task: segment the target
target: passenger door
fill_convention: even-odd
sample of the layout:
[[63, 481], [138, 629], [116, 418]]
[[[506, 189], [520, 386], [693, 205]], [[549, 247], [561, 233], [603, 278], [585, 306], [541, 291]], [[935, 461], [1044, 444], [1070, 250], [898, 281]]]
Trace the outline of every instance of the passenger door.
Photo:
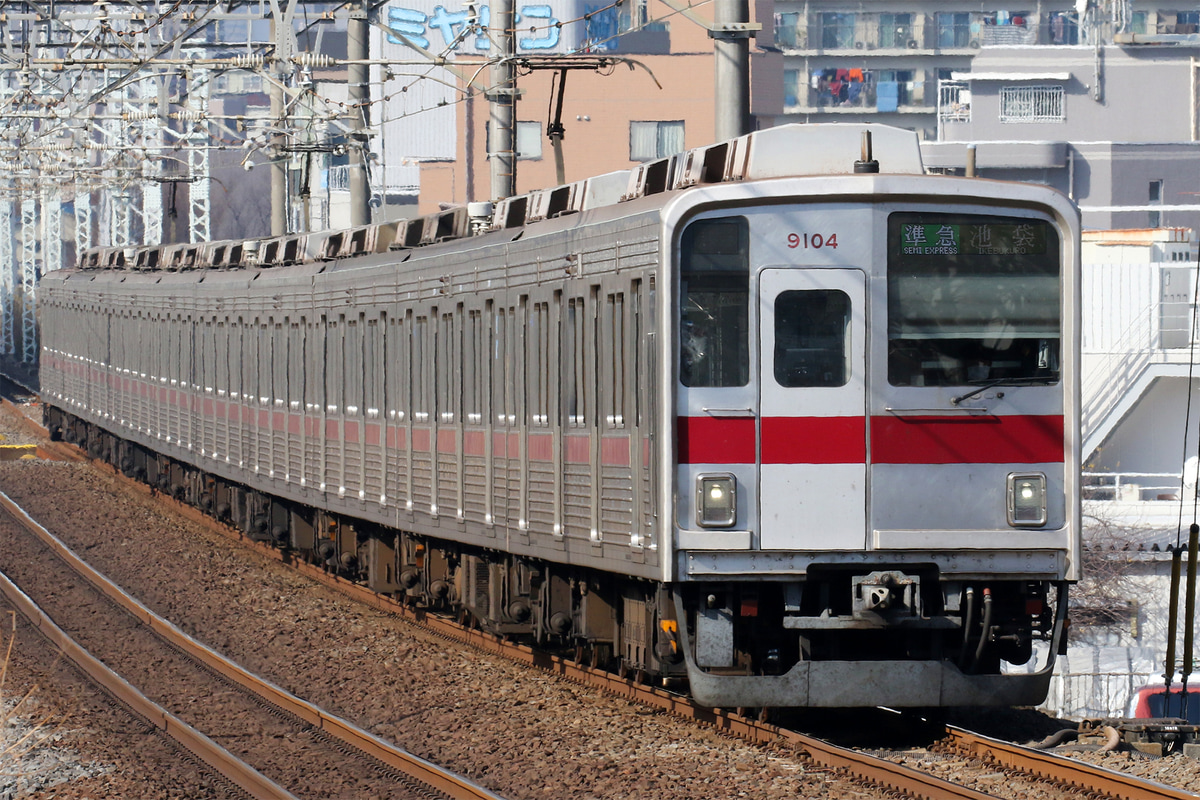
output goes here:
[[810, 550], [862, 549], [866, 543], [866, 467], [865, 278], [860, 269], [766, 268], [759, 275], [760, 410], [759, 477], [761, 549]]

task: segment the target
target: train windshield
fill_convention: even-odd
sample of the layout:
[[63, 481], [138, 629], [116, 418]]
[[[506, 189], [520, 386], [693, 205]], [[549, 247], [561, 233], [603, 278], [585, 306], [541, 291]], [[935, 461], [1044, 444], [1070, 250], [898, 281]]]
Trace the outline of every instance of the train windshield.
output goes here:
[[891, 213], [888, 224], [888, 380], [894, 386], [945, 386], [1011, 381], [1019, 383], [1057, 383], [1060, 373], [1061, 306], [1060, 243], [1056, 230], [1049, 222], [1027, 218], [921, 212]]
[[695, 222], [684, 231], [681, 243], [681, 259], [680, 380], [685, 387], [740, 387], [749, 383], [749, 276], [748, 223], [744, 217], [726, 217]]

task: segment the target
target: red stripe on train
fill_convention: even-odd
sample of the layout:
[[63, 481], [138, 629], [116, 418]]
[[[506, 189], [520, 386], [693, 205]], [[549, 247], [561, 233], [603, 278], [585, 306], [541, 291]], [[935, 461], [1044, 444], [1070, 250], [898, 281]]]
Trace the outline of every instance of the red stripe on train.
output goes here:
[[866, 463], [865, 417], [763, 417], [762, 422], [762, 462], [770, 464], [823, 464]]
[[[1061, 415], [988, 416], [959, 417], [890, 415], [873, 417], [871, 431], [871, 462], [879, 464], [1057, 463], [1064, 461], [1064, 421]], [[762, 464], [815, 464], [866, 463], [864, 417], [768, 417], [762, 419]], [[705, 417], [679, 417], [678, 422], [679, 463], [704, 464], [755, 464], [755, 421], [751, 419], [716, 419]]]
[[913, 464], [1000, 463], [1058, 463], [1064, 461], [1064, 420], [1062, 415], [1024, 415], [1016, 416], [924, 417], [883, 416], [872, 418], [872, 460], [876, 463]]
[[756, 462], [755, 441], [755, 420], [751, 418], [719, 419], [707, 417], [679, 417], [677, 425], [679, 463], [752, 464]]
[[486, 436], [484, 431], [480, 430], [465, 430], [463, 433], [463, 449], [465, 455], [477, 456], [482, 457], [486, 455]]
[[631, 465], [631, 437], [627, 436], [619, 436], [601, 437], [601, 463], [605, 466], [627, 467]]

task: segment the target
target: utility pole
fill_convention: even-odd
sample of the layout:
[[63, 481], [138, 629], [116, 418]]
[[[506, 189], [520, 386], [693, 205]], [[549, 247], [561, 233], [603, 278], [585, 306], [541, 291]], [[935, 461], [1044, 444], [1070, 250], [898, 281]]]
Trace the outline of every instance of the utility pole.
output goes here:
[[281, 236], [288, 232], [287, 174], [288, 160], [284, 153], [285, 138], [279, 132], [284, 126], [285, 107], [284, 84], [286, 77], [282, 60], [287, 51], [287, 27], [277, 12], [271, 16], [271, 33], [275, 48], [276, 66], [272, 71], [272, 80], [270, 86], [270, 123], [276, 129], [270, 140], [274, 146], [269, 149], [270, 159], [271, 219], [271, 236]]
[[488, 132], [488, 150], [492, 201], [515, 195], [516, 154], [515, 149], [515, 107], [516, 99], [515, 66], [513, 62], [515, 40], [513, 0], [492, 0], [489, 37], [494, 48], [498, 48], [491, 71], [491, 87], [487, 92], [490, 111], [490, 120]]
[[349, 164], [348, 186], [350, 195], [350, 225], [357, 226], [368, 224], [371, 220], [370, 197], [370, 187], [368, 176], [369, 87], [368, 82], [368, 27], [367, 10], [362, 2], [354, 2], [350, 8], [347, 23], [348, 96], [350, 105]]
[[749, 132], [750, 126], [749, 82], [749, 40], [759, 26], [749, 24], [749, 0], [714, 0], [714, 22], [709, 34], [714, 40], [715, 140], [719, 142], [735, 138]]

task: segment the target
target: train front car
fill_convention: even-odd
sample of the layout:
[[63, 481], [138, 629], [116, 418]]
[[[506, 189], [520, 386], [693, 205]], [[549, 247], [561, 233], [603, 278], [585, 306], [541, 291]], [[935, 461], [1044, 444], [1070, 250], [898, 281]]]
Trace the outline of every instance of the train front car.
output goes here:
[[[820, 127], [804, 139], [816, 176], [707, 186], [680, 196], [664, 213], [673, 305], [662, 310], [665, 415], [674, 419], [675, 440], [661, 468], [675, 478], [662, 507], [674, 509], [673, 591], [680, 614], [677, 634], [692, 692], [703, 703], [725, 707], [1025, 705], [1045, 699], [1055, 654], [1064, 641], [1067, 583], [1078, 579], [1078, 214], [1064, 197], [1043, 187], [923, 175], [914, 137], [888, 128], [873, 131], [880, 173], [848, 175], [859, 128]], [[773, 162], [794, 158], [794, 145], [758, 132], [747, 174], [770, 173]]]

